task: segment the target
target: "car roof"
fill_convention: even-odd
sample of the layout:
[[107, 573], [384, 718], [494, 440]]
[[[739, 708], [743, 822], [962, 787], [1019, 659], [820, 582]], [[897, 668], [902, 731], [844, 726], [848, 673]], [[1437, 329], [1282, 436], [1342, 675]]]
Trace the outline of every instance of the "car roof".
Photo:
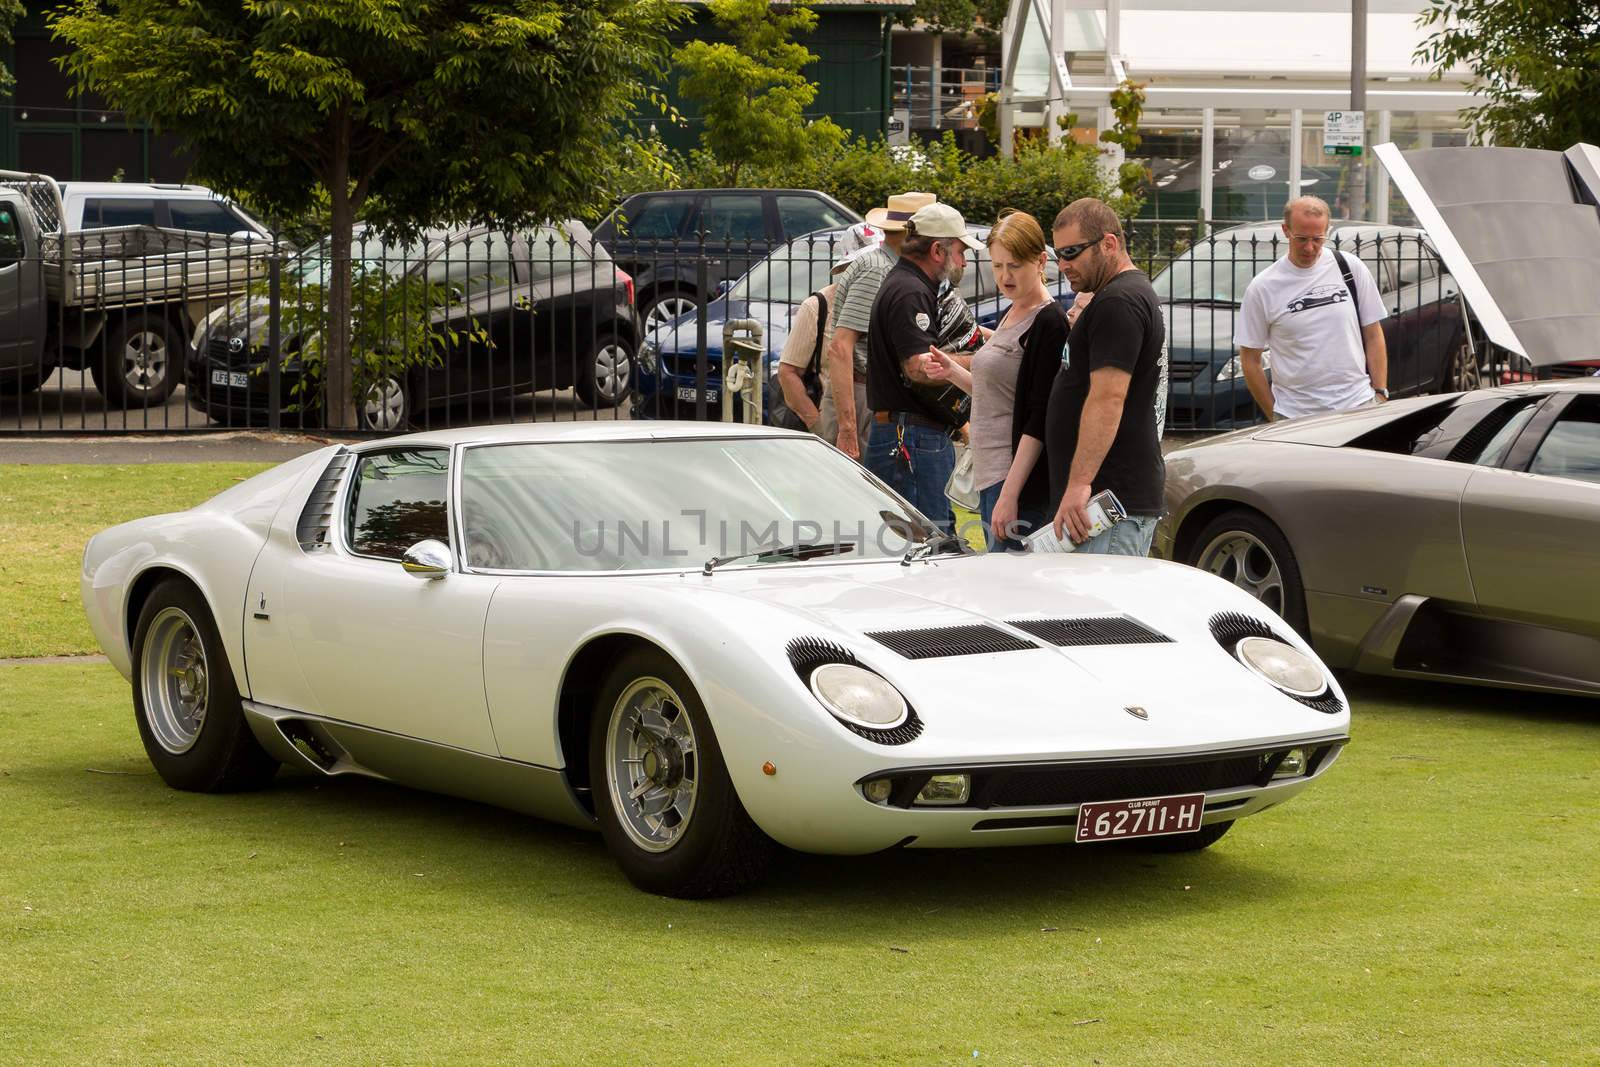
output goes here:
[[[1422, 228], [1377, 223], [1359, 220], [1339, 219], [1330, 223], [1330, 232], [1339, 234], [1341, 242], [1403, 236], [1426, 238], [1426, 233]], [[1263, 241], [1271, 239], [1283, 240], [1281, 224], [1277, 222], [1262, 222], [1238, 225], [1214, 231], [1200, 240]]]
[[206, 186], [176, 183], [170, 184], [160, 183], [100, 182], [73, 181], [60, 183], [62, 194], [71, 193], [81, 195], [131, 194], [188, 197], [222, 198]]
[[495, 444], [603, 443], [634, 441], [759, 438], [784, 437], [800, 440], [817, 439], [813, 433], [746, 424], [678, 421], [623, 421], [555, 422], [461, 428], [422, 432], [387, 438], [355, 446], [353, 451], [364, 452], [400, 447], [411, 447]]

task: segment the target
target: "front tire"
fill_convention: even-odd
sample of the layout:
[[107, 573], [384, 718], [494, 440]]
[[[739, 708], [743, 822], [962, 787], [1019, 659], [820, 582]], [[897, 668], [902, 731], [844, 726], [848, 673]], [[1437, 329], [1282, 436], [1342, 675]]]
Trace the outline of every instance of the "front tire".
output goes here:
[[1220, 515], [1205, 525], [1193, 542], [1187, 563], [1210, 572], [1240, 587], [1284, 618], [1294, 629], [1309, 640], [1308, 618], [1301, 575], [1292, 549], [1279, 528], [1259, 512], [1237, 507]]
[[682, 898], [702, 898], [735, 894], [760, 881], [770, 861], [774, 845], [749, 817], [735, 791], [704, 707], [687, 676], [669, 656], [652, 647], [627, 653], [610, 671], [592, 716], [589, 757], [596, 816], [609, 849], [629, 880], [647, 892]]
[[633, 355], [628, 345], [619, 337], [597, 339], [594, 348], [580, 371], [575, 387], [577, 395], [581, 402], [592, 407], [615, 408], [631, 393], [633, 376]]
[[1467, 342], [1464, 338], [1452, 351], [1447, 361], [1444, 392], [1462, 392], [1476, 390], [1484, 386], [1484, 375], [1479, 361]]
[[194, 586], [180, 579], [168, 579], [155, 588], [141, 610], [133, 641], [133, 692], [137, 725], [146, 751], [157, 772], [173, 788], [201, 792], [222, 792], [255, 789], [267, 784], [279, 765], [259, 744], [244, 717], [242, 704], [223, 644], [205, 600]]

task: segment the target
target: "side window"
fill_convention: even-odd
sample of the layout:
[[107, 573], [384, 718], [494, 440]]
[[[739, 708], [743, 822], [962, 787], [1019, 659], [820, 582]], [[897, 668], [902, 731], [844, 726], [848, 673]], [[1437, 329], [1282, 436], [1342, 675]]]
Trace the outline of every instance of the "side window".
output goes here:
[[348, 543], [356, 553], [398, 561], [406, 549], [420, 541], [432, 538], [448, 544], [448, 451], [444, 449], [412, 449], [370, 454], [362, 457], [351, 493], [347, 517]]
[[475, 234], [469, 237], [449, 242], [427, 268], [426, 279], [431, 283], [444, 283], [459, 289], [469, 297], [510, 285], [513, 279], [510, 245], [504, 235], [498, 232]]
[[156, 225], [155, 201], [146, 199], [96, 198], [85, 201], [83, 228], [137, 225]]
[[1403, 287], [1434, 279], [1439, 275], [1436, 254], [1421, 241], [1415, 238], [1401, 238], [1393, 241], [1391, 246], [1398, 264], [1398, 284]]
[[1529, 469], [1531, 473], [1571, 479], [1600, 484], [1600, 395], [1581, 395], [1573, 400], [1562, 413], [1538, 448]]
[[250, 228], [221, 202], [210, 200], [176, 200], [167, 202], [173, 228], [220, 234], [229, 234]]
[[551, 227], [540, 226], [528, 238], [528, 257], [525, 264], [529, 280], [542, 281], [554, 277], [575, 274], [588, 278], [593, 258], [590, 248], [580, 241], [573, 240]]
[[710, 195], [704, 202], [702, 223], [708, 242], [766, 242], [766, 230], [761, 195]]
[[685, 231], [687, 219], [693, 204], [692, 198], [687, 196], [645, 198], [625, 210], [626, 220], [626, 235], [634, 239], [651, 240], [670, 240], [679, 236]]
[[12, 266], [20, 260], [23, 252], [19, 222], [14, 208], [8, 204], [0, 204], [0, 268]]
[[850, 225], [852, 220], [825, 202], [815, 197], [790, 194], [775, 197], [783, 232], [787, 240], [819, 230], [840, 228]]

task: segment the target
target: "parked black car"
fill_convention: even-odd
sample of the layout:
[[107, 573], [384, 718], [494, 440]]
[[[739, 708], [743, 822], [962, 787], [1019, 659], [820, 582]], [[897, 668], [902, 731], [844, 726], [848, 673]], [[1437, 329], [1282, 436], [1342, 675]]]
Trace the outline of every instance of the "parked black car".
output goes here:
[[[369, 277], [367, 295], [388, 308], [380, 313], [356, 300], [352, 317], [359, 330], [363, 315], [427, 315], [437, 359], [396, 358], [394, 370], [385, 361], [357, 385], [362, 428], [388, 431], [403, 429], [427, 410], [461, 402], [488, 402], [531, 391], [574, 388], [583, 404], [614, 408], [630, 394], [640, 329], [632, 279], [617, 267], [580, 222], [569, 221], [560, 227], [543, 226], [528, 234], [508, 234], [486, 228], [429, 232], [418, 242], [405, 244], [361, 234], [351, 254], [357, 272]], [[190, 348], [190, 403], [225, 424], [260, 424], [271, 407], [267, 354], [271, 305], [267, 294], [258, 292], [219, 311], [199, 326]], [[302, 353], [320, 340], [325, 311], [301, 327], [292, 295], [279, 302], [282, 360], [279, 408], [288, 423], [317, 422], [318, 389], [295, 390], [303, 372]], [[314, 292], [327, 275], [327, 243], [305, 252], [285, 268], [285, 293]], [[428, 307], [394, 306], [400, 298]]]
[[[795, 189], [696, 189], [638, 193], [628, 198], [594, 229], [595, 238], [634, 279], [647, 336], [718, 295], [726, 283], [738, 279], [777, 248], [799, 236], [823, 229], [838, 229], [863, 220], [858, 213], [819, 191]], [[701, 255], [713, 260], [702, 292], [696, 264]]]

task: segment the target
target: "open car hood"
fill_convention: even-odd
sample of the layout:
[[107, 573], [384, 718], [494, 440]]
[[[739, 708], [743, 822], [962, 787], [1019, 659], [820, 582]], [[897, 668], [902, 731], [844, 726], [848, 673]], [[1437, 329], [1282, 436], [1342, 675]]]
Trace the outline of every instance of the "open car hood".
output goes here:
[[1600, 357], [1600, 297], [1593, 280], [1600, 276], [1600, 149], [1581, 143], [1563, 152], [1527, 149], [1471, 147], [1401, 151], [1391, 143], [1377, 146], [1376, 153], [1434, 243], [1490, 340], [1540, 366]]

